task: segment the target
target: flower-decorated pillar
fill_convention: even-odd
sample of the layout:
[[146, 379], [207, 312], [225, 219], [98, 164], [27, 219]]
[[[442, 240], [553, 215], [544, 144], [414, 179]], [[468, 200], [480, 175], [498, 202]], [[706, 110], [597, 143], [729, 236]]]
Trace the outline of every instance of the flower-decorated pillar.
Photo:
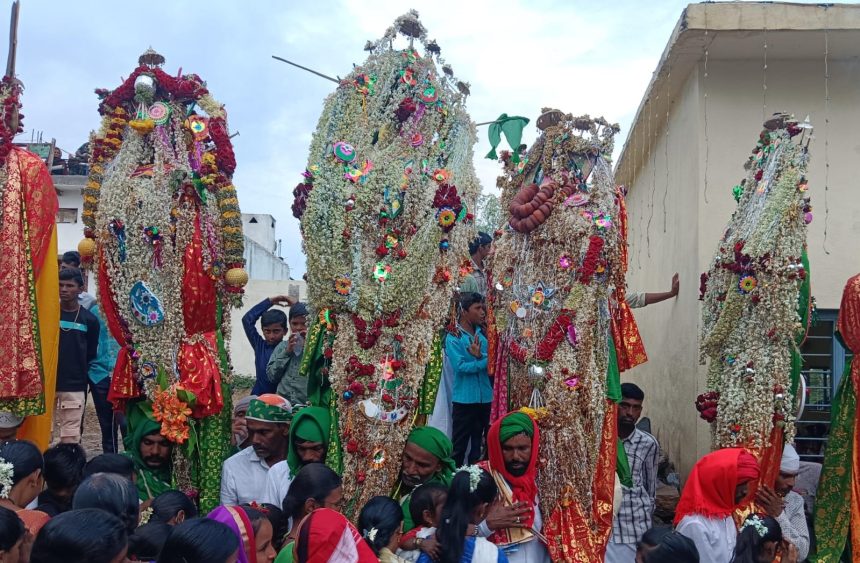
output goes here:
[[224, 351], [224, 324], [228, 323], [229, 306], [241, 304], [242, 287], [247, 280], [244, 270], [241, 218], [232, 181], [235, 160], [227, 128], [225, 108], [210, 96], [204, 82], [194, 74], [171, 76], [161, 68], [165, 58], [149, 49], [139, 60], [140, 66], [114, 91], [99, 90], [102, 127], [91, 140], [91, 173], [84, 192], [85, 239], [80, 246], [84, 260], [93, 260], [98, 274], [99, 296], [109, 329], [121, 346], [114, 373], [109, 398], [119, 410], [129, 401], [152, 402], [152, 417], [161, 424], [161, 433], [175, 444], [173, 481], [180, 489], [198, 491], [203, 510], [218, 505], [221, 461], [226, 458], [229, 441], [229, 368]]
[[606, 156], [612, 153], [613, 137], [618, 129], [601, 118], [579, 117], [546, 108], [536, 124], [542, 132], [528, 152], [517, 155], [503, 152], [504, 174], [499, 178], [503, 207], [509, 211], [509, 224], [496, 243], [492, 266], [495, 283], [488, 298], [496, 314], [493, 320], [498, 337], [495, 361], [495, 417], [521, 407], [531, 407], [541, 430], [540, 453], [542, 468], [538, 482], [548, 548], [553, 561], [601, 562], [612, 525], [612, 508], [617, 441], [615, 401], [620, 399], [619, 371], [645, 361], [638, 332], [624, 300], [626, 264], [626, 214], [621, 190], [616, 187]]
[[[312, 142], [305, 178], [295, 190], [294, 213], [300, 218], [308, 264], [309, 302], [319, 314], [319, 321], [309, 334], [303, 369], [315, 384], [310, 399], [332, 409], [335, 431], [328, 463], [343, 468], [348, 513], [355, 514], [370, 496], [389, 493], [398, 478], [402, 450], [418, 409], [425, 369], [441, 370], [439, 330], [444, 326], [459, 267], [468, 258], [467, 244], [474, 237], [473, 212], [479, 189], [471, 162], [475, 132], [464, 106], [468, 85], [455, 79], [452, 69], [439, 57], [440, 46], [428, 40], [415, 11], [399, 18], [382, 39], [367, 46], [369, 57], [346, 77], [327, 100]], [[400, 33], [410, 38], [407, 48], [393, 48]]]

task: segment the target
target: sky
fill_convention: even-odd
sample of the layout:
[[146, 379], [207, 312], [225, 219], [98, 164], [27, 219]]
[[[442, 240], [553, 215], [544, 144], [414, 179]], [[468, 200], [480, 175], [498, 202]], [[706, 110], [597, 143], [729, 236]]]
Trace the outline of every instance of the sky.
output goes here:
[[[332, 76], [344, 76], [365, 59], [364, 42], [379, 38], [396, 18], [412, 8], [418, 9], [429, 38], [435, 38], [458, 78], [472, 84], [467, 108], [474, 122], [490, 121], [502, 113], [530, 117], [523, 142], [530, 143], [535, 137], [534, 121], [542, 107], [555, 107], [577, 115], [603, 116], [622, 125], [615, 142], [617, 154], [669, 37], [688, 2], [672, 0], [645, 2], [638, 0], [436, 0], [426, 3], [402, 0], [206, 0], [150, 0], [146, 2], [23, 0], [18, 35], [17, 74], [24, 84], [23, 107], [25, 131], [17, 140], [29, 141], [34, 131], [48, 140], [55, 137], [60, 148], [73, 153], [99, 124], [95, 88], [116, 88], [137, 65], [137, 57], [150, 46], [166, 57], [165, 72], [196, 73], [205, 80], [212, 95], [226, 106], [238, 164], [234, 179], [243, 213], [271, 213], [277, 221], [277, 237], [283, 241], [282, 254], [297, 279], [305, 272], [298, 222], [291, 214], [292, 191], [307, 163], [308, 147], [325, 99], [337, 85], [271, 58], [275, 54]], [[496, 192], [497, 162], [483, 158], [490, 149], [483, 126], [475, 150], [475, 167], [485, 192]]]

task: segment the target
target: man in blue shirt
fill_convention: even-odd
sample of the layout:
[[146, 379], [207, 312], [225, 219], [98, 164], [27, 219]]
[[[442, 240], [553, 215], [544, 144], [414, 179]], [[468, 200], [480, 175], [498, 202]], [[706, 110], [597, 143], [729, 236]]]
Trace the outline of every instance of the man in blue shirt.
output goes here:
[[[285, 306], [292, 306], [297, 301], [287, 296], [280, 295], [265, 299], [249, 310], [242, 318], [243, 327], [246, 335], [255, 353], [255, 370], [256, 382], [250, 394], [259, 395], [276, 392], [276, 385], [270, 382], [266, 374], [266, 367], [274, 350], [287, 334], [287, 316], [282, 310], [270, 310], [274, 305]], [[260, 320], [263, 335], [256, 330], [256, 322]]]
[[463, 293], [459, 301], [459, 313], [458, 334], [447, 334], [445, 352], [453, 372], [453, 388], [452, 405], [454, 460], [457, 465], [465, 464], [468, 449], [468, 464], [474, 464], [481, 456], [482, 441], [489, 424], [492, 398], [492, 388], [488, 374], [487, 340], [480, 326], [485, 322], [486, 312], [483, 295], [477, 293]]

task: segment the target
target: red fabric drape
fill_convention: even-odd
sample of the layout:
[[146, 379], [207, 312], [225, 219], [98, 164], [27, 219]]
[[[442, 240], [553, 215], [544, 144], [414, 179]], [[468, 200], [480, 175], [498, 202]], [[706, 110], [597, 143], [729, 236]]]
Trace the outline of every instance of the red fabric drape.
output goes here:
[[126, 401], [140, 396], [141, 392], [132, 369], [132, 363], [117, 307], [112, 293], [111, 282], [106, 270], [106, 259], [102, 252], [98, 274], [99, 302], [101, 311], [111, 334], [119, 344], [120, 348], [112, 376], [108, 398], [116, 411], [124, 411]]
[[217, 294], [215, 281], [204, 268], [202, 233], [199, 213], [195, 221], [193, 240], [187, 247], [184, 258], [184, 272], [182, 293], [183, 309], [186, 337], [180, 345], [178, 360], [181, 386], [195, 394], [196, 402], [192, 412], [194, 416], [200, 418], [219, 413], [224, 404], [221, 392], [221, 377], [217, 351], [216, 332]]

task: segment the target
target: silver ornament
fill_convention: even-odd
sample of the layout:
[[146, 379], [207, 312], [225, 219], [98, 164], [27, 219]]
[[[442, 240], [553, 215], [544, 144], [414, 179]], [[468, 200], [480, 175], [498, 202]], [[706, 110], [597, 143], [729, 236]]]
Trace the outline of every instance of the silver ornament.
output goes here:
[[134, 84], [136, 93], [151, 94], [155, 94], [156, 85], [155, 80], [152, 76], [145, 74], [140, 74], [135, 80]]

